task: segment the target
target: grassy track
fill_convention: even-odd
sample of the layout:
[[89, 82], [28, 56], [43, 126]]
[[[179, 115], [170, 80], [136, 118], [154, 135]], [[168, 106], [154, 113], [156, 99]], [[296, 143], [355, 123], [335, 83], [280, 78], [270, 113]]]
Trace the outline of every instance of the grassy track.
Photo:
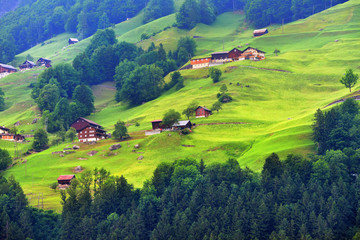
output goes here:
[[[36, 193], [43, 192], [45, 197], [44, 203], [46, 208], [60, 209], [58, 193], [48, 187], [61, 174], [71, 174], [73, 168], [80, 165], [86, 169], [103, 167], [118, 175], [123, 175], [137, 187], [141, 186], [144, 180], [149, 179], [154, 169], [159, 163], [187, 157], [204, 160], [206, 164], [225, 161], [229, 158], [236, 158], [242, 166], [246, 166], [256, 171], [261, 170], [265, 157], [275, 151], [283, 157], [292, 152], [303, 154], [315, 152], [315, 147], [311, 139], [311, 125], [314, 112], [331, 102], [347, 95], [348, 91], [338, 81], [347, 68], [353, 68], [356, 72], [360, 72], [360, 57], [355, 49], [360, 49], [360, 1], [353, 0], [320, 13], [306, 19], [285, 25], [284, 31], [278, 26], [270, 26], [268, 35], [257, 38], [252, 38], [252, 30], [244, 22], [244, 15], [231, 13], [222, 14], [212, 26], [200, 24], [189, 32], [174, 28], [170, 28], [137, 45], [147, 48], [152, 40], [156, 45], [163, 43], [166, 49], [175, 49], [176, 41], [182, 36], [202, 36], [196, 39], [198, 47], [197, 55], [202, 56], [214, 51], [222, 50], [223, 46], [227, 50], [240, 45], [244, 47], [248, 44], [267, 51], [266, 61], [256, 62], [244, 61], [227, 64], [220, 67], [223, 72], [221, 82], [213, 84], [206, 69], [181, 71], [185, 81], [185, 87], [177, 92], [172, 89], [157, 99], [139, 106], [130, 108], [124, 103], [115, 103], [114, 98], [115, 92], [113, 83], [106, 83], [92, 87], [96, 98], [96, 113], [92, 114], [89, 118], [104, 126], [106, 130], [112, 131], [115, 123], [119, 120], [130, 122], [139, 121], [140, 127], [130, 126], [129, 130], [133, 139], [122, 143], [122, 148], [111, 153], [107, 150], [114, 142], [110, 140], [103, 141], [93, 146], [84, 145], [75, 153], [62, 157], [50, 154], [73, 144], [67, 143], [27, 157], [27, 163], [18, 164], [5, 172], [5, 176], [12, 174], [20, 181], [32, 204], [37, 205]], [[226, 84], [235, 101], [224, 105], [222, 110], [206, 119], [189, 119], [198, 124], [242, 122], [249, 124], [226, 124], [197, 126], [192, 134], [184, 137], [174, 133], [170, 136], [165, 133], [145, 138], [144, 131], [151, 128], [150, 120], [161, 118], [166, 110], [173, 108], [180, 112], [193, 100], [197, 100], [199, 104], [209, 107], [215, 102], [218, 90], [222, 84]], [[28, 132], [43, 125], [29, 124], [38, 114], [29, 95], [31, 90], [27, 85], [34, 81], [40, 70], [11, 75], [0, 82], [8, 98], [9, 109], [0, 114], [0, 120], [7, 126], [19, 120], [23, 122], [19, 129]], [[116, 27], [118, 39], [138, 42], [140, 34], [156, 32], [172, 25], [174, 15], [159, 19], [152, 23], [136, 28], [141, 25], [141, 14], [137, 17]], [[38, 46], [19, 56], [19, 59], [29, 53], [34, 56], [39, 56], [44, 53], [54, 54], [59, 51], [56, 61], [65, 61], [86, 47], [86, 39], [82, 44], [71, 46], [74, 51], [61, 50], [63, 45], [56, 45], [56, 41], [62, 42], [69, 37], [65, 34], [56, 38], [48, 45]], [[86, 155], [91, 149], [99, 152], [93, 158]], [[276, 47], [281, 50], [280, 56], [276, 56], [272, 53]], [[140, 142], [141, 148], [133, 152], [133, 146]], [[2, 146], [11, 150], [10, 144], [0, 142]], [[286, 72], [271, 71], [265, 69], [276, 69], [290, 71]], [[136, 160], [139, 155], [145, 156], [143, 160]], [[185, 147], [181, 145], [194, 145], [194, 147]], [[133, 25], [125, 28], [125, 24]]]

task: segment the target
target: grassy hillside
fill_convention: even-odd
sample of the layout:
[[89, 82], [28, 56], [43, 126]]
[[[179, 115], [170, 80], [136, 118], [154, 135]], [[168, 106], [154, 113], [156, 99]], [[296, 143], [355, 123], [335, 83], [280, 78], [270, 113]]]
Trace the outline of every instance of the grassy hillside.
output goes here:
[[[223, 73], [221, 82], [213, 84], [206, 69], [196, 70], [185, 70], [181, 72], [185, 79], [185, 87], [179, 91], [170, 90], [157, 99], [133, 108], [113, 100], [115, 92], [113, 83], [106, 83], [93, 87], [96, 98], [96, 112], [89, 117], [111, 132], [115, 123], [120, 119], [132, 124], [136, 119], [141, 125], [137, 127], [131, 124], [129, 130], [133, 139], [122, 143], [122, 148], [113, 152], [108, 150], [114, 140], [106, 140], [90, 146], [81, 144], [81, 149], [75, 153], [62, 157], [50, 154], [73, 144], [67, 143], [27, 157], [27, 163], [19, 164], [4, 173], [7, 177], [12, 174], [20, 181], [32, 204], [37, 204], [37, 193], [44, 192], [44, 204], [46, 208], [60, 208], [58, 194], [48, 187], [61, 174], [71, 174], [73, 168], [80, 165], [86, 169], [103, 167], [118, 175], [123, 175], [137, 187], [141, 186], [144, 180], [150, 178], [153, 171], [159, 163], [187, 157], [204, 160], [206, 164], [225, 161], [229, 158], [236, 158], [242, 167], [246, 166], [256, 171], [261, 170], [265, 157], [275, 151], [283, 157], [292, 152], [304, 154], [315, 152], [315, 147], [311, 139], [311, 125], [314, 112], [331, 102], [347, 95], [348, 91], [338, 81], [347, 68], [353, 68], [356, 72], [360, 71], [360, 57], [356, 50], [360, 47], [360, 2], [353, 0], [305, 19], [284, 26], [284, 32], [280, 26], [270, 26], [268, 35], [257, 38], [252, 38], [252, 29], [245, 24], [243, 14], [223, 13], [211, 27], [200, 24], [190, 32], [173, 28], [168, 29], [138, 44], [146, 48], [153, 40], [156, 44], [163, 43], [167, 49], [173, 49], [180, 36], [197, 36], [198, 55], [205, 55], [213, 51], [227, 50], [240, 45], [244, 47], [248, 44], [267, 51], [266, 61], [257, 62], [243, 61], [220, 66]], [[150, 120], [161, 118], [166, 110], [173, 108], [180, 112], [193, 100], [197, 100], [199, 104], [209, 107], [215, 102], [218, 90], [222, 84], [226, 84], [235, 101], [223, 105], [223, 110], [206, 119], [189, 119], [198, 125], [192, 134], [184, 137], [172, 132], [170, 136], [166, 133], [149, 137], [144, 137], [144, 131], [151, 128]], [[20, 119], [26, 123], [19, 128], [30, 132], [37, 125], [25, 124], [38, 115], [29, 94], [31, 90], [26, 86], [35, 79], [36, 72], [17, 73], [0, 81], [12, 106], [0, 115], [0, 120], [8, 125]], [[119, 36], [123, 41], [126, 36], [136, 42], [137, 36], [148, 29], [142, 26]], [[161, 30], [174, 16], [168, 16], [149, 24]], [[70, 58], [70, 52], [59, 53], [59, 58]], [[44, 51], [40, 45], [38, 50], [34, 49], [29, 50], [34, 57], [38, 51]], [[99, 151], [96, 155], [91, 157], [86, 154], [91, 150]], [[281, 51], [279, 57], [272, 54], [275, 48]], [[141, 147], [133, 152], [136, 143], [140, 143]], [[15, 87], [20, 79], [24, 85]], [[144, 160], [136, 160], [140, 155], [144, 156]], [[281, 72], [272, 70], [285, 70], [289, 72]], [[74, 50], [82, 45], [74, 45]], [[186, 148], [182, 145], [194, 145]]]

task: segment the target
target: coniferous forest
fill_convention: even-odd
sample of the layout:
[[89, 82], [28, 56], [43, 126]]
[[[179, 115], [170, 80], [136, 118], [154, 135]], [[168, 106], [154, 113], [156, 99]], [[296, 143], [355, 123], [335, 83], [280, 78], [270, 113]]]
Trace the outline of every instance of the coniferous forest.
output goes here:
[[[139, 11], [144, 10], [144, 23], [148, 22], [175, 12], [173, 0], [108, 0], [104, 1], [84, 0], [71, 0], [67, 1], [61, 0], [23, 0], [18, 2], [19, 7], [0, 18], [0, 62], [6, 63], [12, 61], [15, 55], [64, 32], [77, 33], [79, 40], [89, 37], [99, 29], [104, 29], [138, 15]], [[210, 24], [215, 20], [217, 15], [227, 11], [244, 11], [247, 21], [256, 27], [264, 27], [270, 24], [288, 22], [307, 17], [347, 0], [287, 0], [283, 1], [277, 0], [272, 1], [262, 0], [186, 0], [177, 13], [177, 27], [191, 29], [198, 23]]]
[[[145, 182], [141, 189], [136, 189], [123, 177], [112, 176], [106, 169], [96, 169], [83, 173], [79, 179], [73, 181], [68, 191], [61, 191], [62, 214], [58, 215], [50, 211], [37, 210], [27, 206], [27, 201], [18, 183], [12, 177], [7, 180], [1, 177], [0, 220], [1, 239], [96, 239], [353, 239], [358, 239], [360, 235], [360, 190], [359, 169], [360, 153], [357, 147], [345, 132], [357, 127], [359, 105], [351, 99], [325, 113], [325, 117], [334, 111], [338, 114], [338, 121], [329, 123], [324, 121], [331, 130], [342, 128], [342, 138], [350, 143], [339, 146], [327, 145], [326, 151], [318, 155], [303, 156], [291, 154], [281, 160], [275, 152], [266, 159], [261, 173], [256, 173], [246, 168], [242, 168], [236, 160], [229, 159], [224, 163], [206, 165], [203, 160], [187, 159], [178, 160], [172, 163], [162, 163], [155, 170], [151, 179]], [[317, 138], [317, 130], [322, 124], [319, 110], [315, 115], [314, 126], [314, 138]], [[336, 134], [328, 134], [327, 141], [336, 141], [340, 137]], [[345, 127], [339, 122], [346, 117], [352, 123]]]

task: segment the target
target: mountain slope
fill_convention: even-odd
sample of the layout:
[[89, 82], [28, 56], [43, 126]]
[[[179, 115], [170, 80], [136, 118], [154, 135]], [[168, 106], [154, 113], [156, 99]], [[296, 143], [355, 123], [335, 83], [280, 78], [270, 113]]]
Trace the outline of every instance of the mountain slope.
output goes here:
[[[284, 34], [280, 26], [269, 26], [270, 34], [257, 38], [252, 38], [252, 30], [243, 21], [243, 14], [225, 13], [211, 26], [199, 25], [190, 32], [173, 28], [168, 29], [139, 44], [146, 47], [153, 40], [156, 45], [163, 43], [167, 49], [172, 49], [181, 36], [202, 36], [196, 39], [198, 50], [197, 55], [202, 56], [214, 51], [228, 50], [239, 45], [246, 46], [245, 44], [265, 50], [267, 59], [260, 62], [245, 61], [232, 63], [218, 67], [224, 72], [220, 83], [213, 84], [206, 69], [180, 71], [185, 78], [185, 87], [177, 92], [173, 88], [157, 99], [133, 108], [121, 103], [117, 104], [113, 99], [115, 93], [112, 83], [106, 83], [93, 87], [96, 98], [96, 112], [88, 118], [104, 126], [106, 130], [112, 131], [115, 123], [120, 119], [129, 123], [139, 122], [141, 126], [130, 125], [129, 130], [134, 139], [122, 143], [122, 148], [114, 152], [107, 150], [114, 142], [110, 140], [102, 141], [95, 145], [81, 145], [81, 149], [75, 153], [62, 157], [50, 154], [72, 144], [67, 143], [51, 148], [39, 154], [28, 156], [26, 164], [19, 164], [4, 173], [8, 176], [14, 174], [27, 193], [44, 192], [46, 207], [60, 207], [58, 194], [48, 187], [61, 174], [70, 174], [75, 166], [82, 165], [86, 170], [104, 166], [116, 175], [123, 175], [136, 186], [141, 186], [144, 180], [149, 178], [156, 165], [162, 162], [188, 157], [204, 160], [206, 164], [225, 161], [229, 158], [236, 158], [242, 166], [247, 166], [256, 171], [261, 170], [265, 157], [274, 152], [284, 156], [292, 152], [304, 154], [315, 152], [315, 147], [311, 139], [311, 123], [316, 109], [322, 108], [333, 101], [346, 96], [349, 92], [338, 82], [346, 68], [360, 69], [360, 57], [354, 49], [359, 49], [360, 32], [359, 19], [360, 5], [358, 1], [353, 0], [308, 18], [284, 26]], [[223, 105], [223, 110], [206, 119], [190, 119], [198, 125], [192, 134], [184, 137], [174, 133], [170, 136], [165, 133], [149, 137], [144, 137], [144, 131], [151, 128], [150, 120], [161, 118], [166, 111], [172, 108], [180, 112], [193, 100], [197, 100], [200, 105], [211, 106], [216, 99], [216, 94], [222, 84], [226, 84], [235, 101]], [[15, 92], [10, 85], [18, 79], [25, 79], [19, 74], [26, 74], [26, 83], [33, 81], [32, 76], [37, 73], [18, 73], [1, 80], [3, 85], [13, 97], [10, 102], [17, 101]], [[25, 124], [34, 116], [22, 116], [15, 108], [11, 108], [13, 113], [11, 120], [7, 120], [6, 112], [0, 114], [1, 121], [12, 123], [19, 118], [24, 119], [24, 124], [18, 128], [27, 130], [37, 126]], [[139, 34], [147, 29], [141, 28], [134, 30], [133, 39]], [[86, 155], [91, 149], [99, 152], [93, 158]], [[282, 50], [279, 56], [272, 54], [275, 48]], [[29, 90], [25, 88], [17, 94], [28, 94]], [[141, 145], [140, 150], [132, 151], [137, 143]], [[136, 160], [139, 155], [145, 156], [143, 160]], [[74, 50], [82, 46], [73, 45]], [[62, 58], [69, 53], [63, 52]], [[289, 72], [273, 71], [284, 70]], [[31, 110], [24, 112], [30, 114]]]

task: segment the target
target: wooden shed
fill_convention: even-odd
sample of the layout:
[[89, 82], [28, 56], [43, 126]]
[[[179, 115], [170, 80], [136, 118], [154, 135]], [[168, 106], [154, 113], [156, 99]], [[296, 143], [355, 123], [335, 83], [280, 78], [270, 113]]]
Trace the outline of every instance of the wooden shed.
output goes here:
[[34, 62], [27, 60], [26, 61], [18, 67], [21, 69], [30, 69], [36, 66], [36, 64]]
[[152, 128], [153, 130], [160, 129], [161, 128], [160, 124], [161, 126], [162, 120], [155, 120], [151, 122], [152, 124]]
[[68, 40], [69, 45], [78, 43], [80, 41], [76, 38], [69, 38], [69, 42]]
[[253, 36], [256, 37], [261, 36], [268, 33], [268, 31], [265, 27], [265, 29], [258, 29], [253, 31]]
[[40, 66], [45, 66], [48, 67], [46, 68], [51, 67], [51, 60], [49, 59], [43, 58], [39, 58], [37, 61], [37, 65]]
[[58, 184], [65, 185], [70, 185], [71, 182], [75, 177], [76, 179], [75, 175], [60, 175], [57, 180], [58, 182]]
[[173, 124], [173, 128], [176, 129], [180, 129], [178, 130], [187, 128], [191, 129], [192, 128], [192, 124], [190, 120], [187, 120], [183, 121], [178, 121], [177, 123]]
[[225, 52], [215, 52], [211, 54], [212, 57], [211, 58], [213, 61], [218, 62], [222, 62], [231, 60], [228, 56], [229, 52], [227, 51], [223, 51]]

